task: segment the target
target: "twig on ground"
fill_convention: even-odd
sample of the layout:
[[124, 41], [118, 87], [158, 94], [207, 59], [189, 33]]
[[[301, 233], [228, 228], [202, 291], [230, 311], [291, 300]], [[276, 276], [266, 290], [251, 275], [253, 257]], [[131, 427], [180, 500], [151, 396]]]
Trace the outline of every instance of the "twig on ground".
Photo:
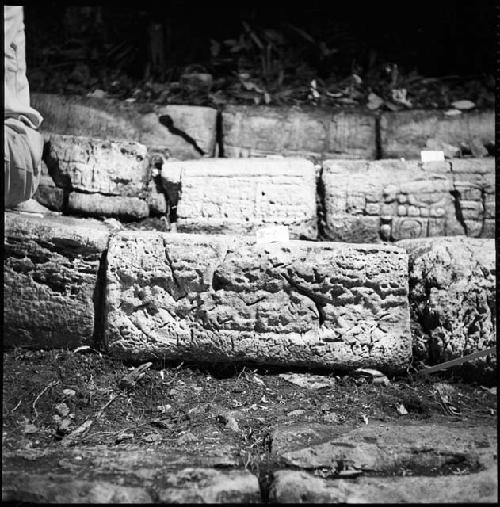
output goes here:
[[61, 443], [63, 446], [67, 446], [74, 442], [76, 438], [84, 435], [88, 430], [94, 422], [101, 418], [104, 412], [107, 408], [120, 394], [113, 394], [110, 398], [92, 418], [88, 419], [64, 438]]
[[53, 381], [42, 389], [42, 390], [37, 396], [32, 404], [32, 408], [34, 412], [34, 417], [33, 421], [37, 419], [38, 417], [38, 413], [36, 409], [36, 405], [39, 400], [43, 394], [56, 385], [59, 384], [59, 380], [55, 381]]
[[469, 355], [442, 363], [419, 371], [417, 375], [426, 375], [430, 373], [447, 369], [453, 366], [459, 365], [477, 358], [491, 354], [496, 354], [496, 347], [492, 347], [487, 349], [469, 354]]
[[10, 411], [12, 413], [17, 410], [17, 409], [21, 404], [21, 400], [19, 400], [19, 401], [15, 407]]

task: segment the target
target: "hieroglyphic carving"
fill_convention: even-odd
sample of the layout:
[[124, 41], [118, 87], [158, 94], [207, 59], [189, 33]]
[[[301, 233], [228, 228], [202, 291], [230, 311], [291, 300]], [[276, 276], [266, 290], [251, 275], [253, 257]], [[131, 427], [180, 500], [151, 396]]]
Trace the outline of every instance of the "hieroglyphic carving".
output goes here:
[[435, 236], [469, 235], [475, 237], [493, 237], [494, 201], [492, 179], [494, 175], [494, 159], [469, 159], [456, 162], [456, 172], [454, 168], [455, 161], [426, 164], [415, 161], [383, 160], [374, 162], [362, 161], [338, 161], [332, 160], [324, 162], [323, 181], [325, 192], [325, 210], [324, 231], [327, 239], [343, 241], [394, 241], [409, 238], [419, 238]]

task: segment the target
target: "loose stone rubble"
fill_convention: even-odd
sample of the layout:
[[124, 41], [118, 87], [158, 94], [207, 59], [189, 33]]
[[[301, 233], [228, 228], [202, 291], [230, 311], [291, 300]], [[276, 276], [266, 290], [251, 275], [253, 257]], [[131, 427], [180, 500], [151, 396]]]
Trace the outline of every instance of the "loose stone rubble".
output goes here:
[[455, 159], [450, 162], [423, 163], [415, 161], [390, 160], [368, 161], [345, 161], [329, 160], [324, 162], [322, 180], [324, 191], [324, 209], [323, 233], [329, 239], [335, 241], [370, 242], [388, 241], [431, 236], [449, 236], [466, 234], [473, 237], [494, 237], [494, 189], [495, 167], [493, 158], [475, 160]]
[[349, 368], [367, 366], [388, 370], [403, 369], [410, 357], [411, 343], [407, 297], [407, 257], [401, 249], [387, 245], [358, 245], [291, 241], [282, 243], [262, 244], [240, 238], [184, 234], [120, 232], [111, 239], [107, 260], [106, 341], [110, 353], [118, 357], [141, 359], [152, 358], [232, 361], [241, 360], [261, 363]]
[[383, 113], [380, 122], [380, 132], [381, 154], [382, 158], [395, 158], [404, 157], [412, 159], [420, 159], [420, 152], [427, 149], [427, 142], [431, 140], [443, 142], [449, 145], [470, 150], [475, 142], [481, 145], [489, 145], [494, 146], [495, 140], [495, 123], [493, 111], [463, 113], [457, 116], [446, 116], [443, 111], [409, 110], [410, 111], [390, 112]]
[[219, 159], [198, 161], [170, 162], [165, 163], [162, 168], [162, 179], [165, 192], [169, 194], [170, 188], [175, 187], [179, 189], [178, 197], [171, 198], [177, 205], [177, 227], [179, 232], [229, 234], [247, 234], [255, 231], [257, 227], [276, 224], [288, 226], [291, 238], [315, 239], [317, 235], [317, 224], [315, 194], [315, 169], [312, 163], [303, 159], [255, 159]]
[[107, 227], [97, 221], [63, 217], [49, 217], [27, 216], [14, 213], [5, 213], [4, 276], [4, 329], [3, 340], [4, 346], [29, 346], [37, 348], [72, 347], [89, 343], [94, 335], [95, 309], [101, 302], [98, 295], [102, 291], [97, 280], [103, 253], [107, 247], [109, 233]]
[[[463, 237], [449, 237], [420, 240], [407, 240], [397, 243], [409, 253], [410, 281], [410, 302], [413, 326], [413, 354], [416, 359], [426, 360], [433, 364], [439, 363], [494, 346], [496, 342], [496, 308], [495, 245], [493, 239], [475, 239]], [[482, 368], [493, 368], [496, 364], [496, 355], [481, 360]]]
[[374, 116], [358, 112], [341, 112], [327, 113], [312, 109], [298, 109], [257, 106], [226, 106], [223, 112], [223, 148], [225, 157], [250, 157], [270, 155], [312, 157], [321, 159], [328, 158], [359, 158], [374, 159], [376, 154], [376, 124]]

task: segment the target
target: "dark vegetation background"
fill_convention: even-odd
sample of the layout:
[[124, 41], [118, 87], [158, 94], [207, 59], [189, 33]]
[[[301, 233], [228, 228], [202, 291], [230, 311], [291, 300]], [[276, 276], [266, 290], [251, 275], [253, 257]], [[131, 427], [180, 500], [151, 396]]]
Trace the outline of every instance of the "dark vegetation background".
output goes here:
[[[194, 102], [257, 101], [254, 97], [273, 103], [308, 100], [310, 80], [316, 79], [319, 92], [341, 93], [354, 73], [362, 79], [355, 82], [356, 93], [345, 93], [343, 97], [356, 102], [364, 100], [371, 91], [385, 97], [391, 88], [405, 88], [414, 100], [426, 102], [422, 95], [435, 94], [436, 83], [446, 88], [445, 93], [458, 87], [464, 98], [479, 101], [479, 106], [491, 106], [494, 85], [496, 1], [426, 0], [411, 2], [385, 0], [377, 1], [308, 1], [298, 2], [272, 0], [195, 2], [183, 0], [155, 3], [104, 4], [85, 7], [67, 5], [61, 2], [46, 2], [26, 6], [27, 58], [32, 91], [84, 93], [97, 89], [138, 100], [153, 100], [165, 103], [176, 101]], [[211, 94], [220, 93], [215, 98], [203, 93], [182, 94], [176, 87], [182, 73], [208, 73], [212, 75]], [[426, 106], [445, 107], [449, 97], [443, 98], [442, 88]], [[422, 83], [422, 79], [440, 79]]]

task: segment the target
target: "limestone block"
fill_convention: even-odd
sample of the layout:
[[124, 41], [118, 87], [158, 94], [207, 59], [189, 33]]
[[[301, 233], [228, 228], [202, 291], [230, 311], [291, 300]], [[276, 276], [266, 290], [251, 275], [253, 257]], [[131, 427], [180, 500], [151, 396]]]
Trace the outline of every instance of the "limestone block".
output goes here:
[[258, 363], [349, 368], [368, 366], [389, 370], [401, 369], [410, 358], [411, 344], [407, 295], [407, 256], [401, 249], [388, 245], [368, 245], [295, 241], [263, 244], [239, 237], [125, 231], [111, 238], [107, 269], [106, 345], [112, 355], [122, 358], [192, 359], [198, 361], [248, 361]]
[[493, 183], [495, 171], [493, 158], [478, 159], [456, 159], [446, 162], [427, 163], [390, 159], [374, 161], [328, 160], [323, 163], [322, 184], [324, 191], [324, 203], [323, 232], [327, 239], [338, 241], [368, 242], [389, 241], [412, 238], [465, 234], [474, 237], [493, 237], [493, 229], [488, 223], [494, 214], [493, 195]]
[[149, 216], [150, 210], [148, 203], [144, 200], [134, 197], [111, 196], [99, 194], [89, 194], [77, 192], [71, 192], [68, 197], [66, 213], [73, 215], [79, 215], [93, 217], [117, 217], [124, 220], [139, 220]]
[[269, 225], [287, 225], [292, 238], [316, 239], [317, 225], [315, 195], [315, 169], [312, 163], [303, 159], [222, 159], [176, 162], [167, 162], [162, 169], [162, 176], [166, 192], [177, 181], [180, 188], [180, 197], [177, 207], [177, 227], [180, 232], [197, 232], [243, 234], [253, 233], [259, 227]]
[[33, 93], [31, 97], [31, 103], [44, 117], [42, 130], [49, 133], [78, 135], [109, 139], [117, 139], [139, 142], [150, 148], [179, 159], [190, 159], [202, 156], [212, 156], [215, 149], [216, 123], [216, 110], [212, 108], [180, 105], [161, 106], [152, 104], [132, 103], [114, 99], [103, 98], [103, 99], [66, 95]]
[[223, 112], [223, 149], [225, 157], [246, 157], [272, 155], [316, 157], [321, 158], [359, 158], [374, 159], [376, 152], [375, 133], [376, 135], [375, 117], [359, 112], [323, 112], [311, 108], [293, 109], [286, 107], [240, 106], [227, 106]]
[[426, 149], [426, 142], [431, 139], [444, 142], [452, 146], [470, 148], [475, 140], [484, 145], [494, 145], [495, 137], [495, 124], [493, 111], [463, 113], [457, 116], [446, 116], [443, 111], [411, 110], [410, 111], [392, 112], [383, 113], [380, 122], [381, 149], [383, 158], [394, 158], [403, 157], [420, 159], [420, 151]]
[[48, 144], [48, 154], [46, 159], [50, 174], [58, 186], [67, 190], [75, 190], [83, 192], [132, 197], [144, 196], [149, 178], [149, 165], [146, 146], [136, 142], [120, 141], [111, 141], [81, 136], [63, 135], [51, 135]]
[[108, 241], [108, 229], [97, 221], [58, 216], [46, 216], [42, 217], [5, 213], [4, 282], [4, 346], [24, 346], [37, 348], [72, 347], [91, 343], [94, 333], [95, 307], [98, 303], [98, 273], [102, 256]]
[[274, 472], [269, 498], [271, 503], [344, 504], [431, 504], [464, 503], [468, 504], [483, 503], [498, 503], [498, 471], [496, 467], [485, 471], [464, 475], [454, 475], [403, 477], [363, 477], [355, 480], [335, 479], [324, 479], [313, 474], [302, 471], [282, 470]]
[[494, 457], [497, 446], [496, 428], [492, 426], [471, 427], [466, 433], [463, 427], [432, 424], [413, 424], [371, 423], [356, 427], [323, 425], [319, 424], [295, 424], [277, 427], [272, 434], [272, 451], [282, 464], [308, 470], [327, 468], [338, 470], [349, 468], [368, 472], [387, 473], [403, 468], [417, 475], [424, 470], [445, 471], [448, 466], [458, 463], [463, 467], [476, 472], [481, 466], [490, 465]]
[[[410, 279], [410, 304], [412, 320], [415, 324], [414, 335], [414, 357], [432, 364], [443, 362], [494, 346], [496, 342], [496, 311], [495, 244], [493, 239], [476, 239], [464, 237], [434, 238], [401, 241], [397, 244], [409, 253]], [[496, 356], [492, 356], [479, 361], [483, 368], [496, 365]]]

